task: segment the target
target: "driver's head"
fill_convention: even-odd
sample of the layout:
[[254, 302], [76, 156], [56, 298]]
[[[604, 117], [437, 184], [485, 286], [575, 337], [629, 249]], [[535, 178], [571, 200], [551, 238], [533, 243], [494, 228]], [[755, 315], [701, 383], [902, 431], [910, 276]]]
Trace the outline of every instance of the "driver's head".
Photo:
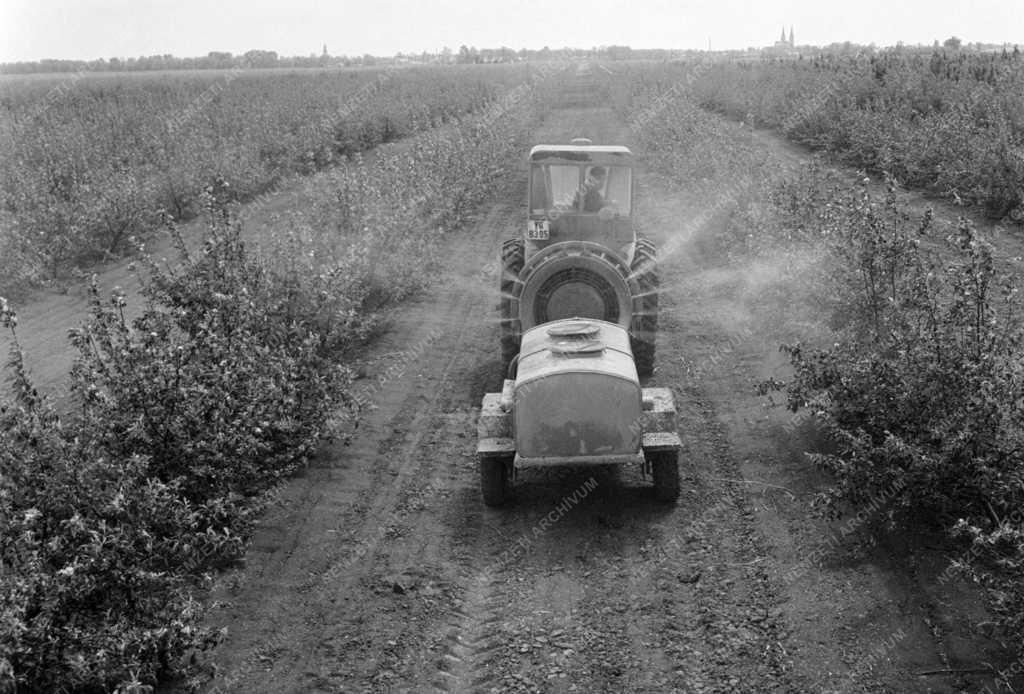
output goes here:
[[589, 177], [595, 187], [600, 187], [603, 183], [606, 172], [604, 168], [599, 166], [590, 168]]

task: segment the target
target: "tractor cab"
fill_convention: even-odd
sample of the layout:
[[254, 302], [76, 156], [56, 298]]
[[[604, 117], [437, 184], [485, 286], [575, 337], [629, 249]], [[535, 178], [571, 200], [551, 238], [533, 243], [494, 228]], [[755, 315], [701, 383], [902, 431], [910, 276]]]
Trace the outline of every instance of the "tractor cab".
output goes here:
[[633, 156], [628, 147], [617, 145], [593, 145], [590, 140], [578, 138], [566, 145], [535, 145], [528, 155], [528, 221], [523, 236], [503, 241], [501, 252], [500, 294], [502, 363], [508, 369], [519, 352], [522, 333], [534, 326], [559, 319], [588, 318], [617, 324], [628, 330], [639, 376], [650, 377], [653, 367], [658, 295], [657, 249], [651, 240], [638, 234], [633, 222], [634, 185]]
[[529, 157], [529, 213], [525, 253], [526, 259], [550, 245], [567, 241], [581, 241], [597, 243], [618, 253], [629, 262], [632, 258], [635, 239], [631, 216], [633, 192], [632, 153], [625, 146], [593, 146], [587, 140], [577, 139], [570, 145], [538, 145], [532, 148]]

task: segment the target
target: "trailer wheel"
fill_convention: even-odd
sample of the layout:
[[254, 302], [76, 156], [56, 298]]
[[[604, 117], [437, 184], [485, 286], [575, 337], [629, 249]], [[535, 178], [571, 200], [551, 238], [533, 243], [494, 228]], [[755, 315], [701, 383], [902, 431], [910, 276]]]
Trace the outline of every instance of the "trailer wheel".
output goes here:
[[512, 459], [487, 457], [479, 459], [479, 467], [481, 483], [481, 489], [484, 502], [487, 506], [500, 506], [507, 502], [512, 492]]
[[661, 451], [648, 454], [651, 464], [655, 496], [658, 501], [669, 502], [675, 501], [678, 497], [680, 492], [680, 483], [678, 459], [678, 451]]

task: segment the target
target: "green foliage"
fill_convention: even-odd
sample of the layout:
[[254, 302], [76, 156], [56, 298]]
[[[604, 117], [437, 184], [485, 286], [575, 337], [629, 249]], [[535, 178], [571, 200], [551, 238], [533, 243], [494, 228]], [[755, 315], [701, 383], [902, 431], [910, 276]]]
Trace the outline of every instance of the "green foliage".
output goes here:
[[849, 185], [834, 169], [827, 168], [818, 160], [812, 160], [791, 175], [775, 179], [766, 177], [758, 182], [748, 195], [739, 200], [713, 241], [721, 253], [733, 258], [748, 258], [752, 255], [772, 255], [781, 248], [791, 253], [799, 249], [820, 254], [819, 244], [836, 226], [833, 220], [843, 207], [835, 205]]
[[[341, 166], [312, 188], [308, 214], [291, 217], [288, 228], [257, 254], [246, 249], [232, 205], [232, 185], [221, 179], [202, 196], [209, 232], [200, 250], [192, 251], [167, 221], [181, 258], [178, 266], [164, 267], [142, 259], [144, 307], [131, 318], [126, 298], [118, 290], [106, 301], [92, 283], [88, 322], [70, 335], [79, 355], [72, 372], [73, 413], [62, 418], [28, 380], [16, 339], [9, 364], [16, 402], [0, 415], [0, 690], [101, 692], [155, 684], [160, 677], [183, 669], [183, 655], [217, 642], [217, 632], [197, 626], [202, 616], [190, 593], [213, 570], [239, 557], [267, 491], [308, 458], [328, 429], [328, 416], [339, 408], [358, 406], [347, 398], [350, 374], [340, 361], [375, 329], [375, 311], [416, 291], [432, 278], [430, 262], [439, 232], [458, 226], [476, 203], [491, 193], [505, 162], [518, 152], [537, 108], [531, 93], [524, 93], [495, 116], [484, 114], [441, 129], [399, 148]], [[16, 316], [4, 300], [0, 312], [3, 327], [15, 332]]]
[[[796, 266], [773, 262], [773, 270], [794, 273], [789, 282], [812, 290], [834, 333], [825, 349], [801, 344], [785, 345], [795, 373], [788, 385], [773, 379], [760, 384], [761, 392], [786, 390], [791, 409], [812, 412], [830, 443], [810, 458], [833, 475], [834, 485], [819, 495], [818, 503], [835, 514], [846, 508], [867, 508], [884, 498], [890, 528], [936, 523], [970, 544], [963, 567], [989, 590], [990, 603], [1011, 643], [1024, 644], [1024, 340], [1013, 273], [966, 219], [946, 238], [936, 238], [931, 212], [911, 220], [896, 204], [896, 179], [934, 189], [952, 185], [964, 201], [1003, 206], [1021, 201], [1020, 155], [1023, 70], [1018, 57], [940, 56], [927, 65], [889, 54], [871, 60], [830, 58], [745, 65], [642, 66], [635, 78], [619, 85], [618, 101], [661, 169], [685, 186], [711, 195], [729, 214], [708, 240], [723, 257], [788, 253]], [[894, 173], [884, 201], [870, 195], [867, 177], [854, 185], [816, 161], [790, 176], [759, 176], [753, 159], [745, 155], [736, 130], [693, 107], [694, 99], [752, 122], [783, 128], [794, 139], [842, 153], [862, 166]], [[705, 171], [734, 176], [709, 191], [700, 187]]]
[[366, 149], [436, 127], [491, 104], [504, 87], [526, 79], [525, 68], [507, 65], [357, 70], [310, 71], [288, 74], [251, 71], [154, 77], [148, 75], [87, 77], [59, 89], [44, 79], [22, 80], [0, 95], [0, 191], [0, 247], [10, 247], [16, 254], [4, 254], [0, 262], [11, 267], [0, 283], [0, 291], [12, 290], [6, 278], [42, 281], [124, 249], [128, 237], [159, 227], [161, 208], [181, 221], [201, 212], [201, 192], [218, 177], [228, 181], [234, 199], [247, 201], [273, 188], [285, 177], [330, 167]]
[[[147, 259], [146, 308], [131, 321], [125, 316], [126, 300], [118, 292], [106, 303], [92, 285], [89, 321], [71, 337], [80, 354], [72, 373], [72, 393], [79, 408], [65, 419], [28, 382], [16, 343], [10, 362], [17, 402], [0, 415], [0, 544], [3, 624], [0, 680], [32, 691], [103, 691], [135, 681], [153, 683], [158, 676], [174, 669], [186, 649], [207, 647], [217, 635], [196, 626], [199, 616], [188, 589], [207, 572], [241, 555], [259, 494], [306, 459], [326, 430], [326, 417], [343, 398], [349, 375], [333, 353], [346, 326], [311, 320], [326, 300], [289, 287], [244, 249], [237, 224], [222, 204], [209, 198], [209, 236], [200, 252], [191, 254], [179, 243], [183, 263], [177, 270], [162, 269]], [[4, 327], [14, 330], [17, 318], [4, 302]]]
[[1014, 513], [1004, 518], [996, 519], [994, 523], [976, 524], [961, 518], [953, 529], [954, 534], [971, 542], [968, 555], [973, 561], [959, 561], [956, 566], [986, 588], [990, 597], [989, 605], [1008, 634], [1016, 645], [1019, 653], [1022, 649], [1020, 645], [1024, 640], [1024, 539], [1024, 507], [1020, 507], [1018, 495], [1018, 506]]
[[240, 238], [240, 226], [224, 210], [210, 207], [210, 234], [201, 253], [194, 259], [178, 239], [184, 267], [179, 271], [166, 270], [147, 260], [149, 277], [143, 290], [151, 305], [130, 323], [124, 316], [125, 299], [117, 294], [104, 306], [94, 285], [91, 289], [91, 321], [71, 336], [81, 355], [72, 373], [72, 391], [79, 398], [88, 417], [104, 421], [105, 446], [116, 456], [143, 455], [147, 459], [150, 477], [179, 484], [190, 500], [233, 494], [250, 496], [289, 471], [310, 453], [322, 434], [331, 395], [347, 383], [347, 372], [333, 363], [331, 348], [337, 339], [326, 324], [313, 325], [307, 317], [318, 308], [292, 286], [288, 292], [260, 262], [247, 254]]
[[990, 561], [973, 566], [976, 577], [992, 589], [993, 603], [1010, 635], [1020, 643], [1024, 621], [1024, 513], [1024, 379], [1021, 351], [1024, 341], [1012, 275], [1000, 271], [992, 248], [965, 219], [944, 239], [931, 239], [932, 217], [912, 221], [900, 212], [893, 187], [883, 204], [873, 199], [864, 188], [831, 200], [818, 222], [831, 260], [822, 266], [819, 287], [828, 300], [837, 340], [829, 349], [811, 349], [799, 344], [786, 347], [796, 373], [787, 390], [790, 408], [814, 407], [835, 448], [810, 457], [834, 476], [835, 485], [821, 496], [827, 506], [864, 505], [887, 490], [899, 489], [892, 502], [891, 519], [901, 524], [932, 523], [955, 528], [973, 543], [973, 553]]
[[844, 56], [826, 54], [809, 59], [705, 64], [687, 62], [637, 67], [624, 94], [620, 87], [619, 103], [630, 105], [649, 96], [681, 90], [702, 107], [732, 116], [750, 126], [772, 128], [797, 142], [835, 154], [847, 162], [868, 172], [893, 174], [900, 182], [969, 205], [981, 205], [992, 218], [1024, 219], [1024, 60], [1017, 53], [985, 54], [958, 51], [913, 52], [896, 49], [871, 55]]
[[[363, 317], [381, 306], [397, 301], [425, 286], [437, 276], [436, 251], [441, 233], [463, 225], [476, 204], [492, 195], [507, 172], [507, 163], [520, 155], [538, 106], [534, 93], [520, 92], [518, 97], [502, 105], [500, 112], [470, 116], [392, 147], [379, 148], [371, 159], [357, 158], [330, 171], [309, 186], [303, 212], [293, 215], [290, 234], [266, 253], [273, 263], [285, 262], [302, 266], [297, 276], [319, 278], [325, 290], [348, 304], [338, 307], [339, 315], [347, 311]], [[342, 273], [323, 259], [346, 258]]]
[[[737, 135], [737, 130], [730, 124], [701, 110], [683, 92], [668, 90], [659, 93], [655, 86], [649, 92], [635, 93], [625, 113], [654, 167], [706, 195], [721, 194], [721, 182], [728, 179], [735, 185], [746, 187], [760, 181], [753, 178], [764, 162], [755, 158], [751, 149]], [[737, 171], [745, 174], [735, 181]]]
[[195, 626], [199, 609], [189, 598], [180, 568], [201, 555], [208, 564], [238, 556], [243, 541], [231, 526], [223, 524], [223, 503], [189, 504], [177, 488], [146, 476], [147, 461], [142, 457], [112, 458], [102, 443], [89, 436], [90, 428], [103, 423], [87, 420], [78, 425], [63, 426], [48, 404], [38, 402], [0, 414], [0, 560], [0, 689], [20, 691], [110, 691], [114, 685], [139, 678], [148, 682], [172, 667], [174, 658], [189, 648], [200, 648], [214, 639], [215, 634]]

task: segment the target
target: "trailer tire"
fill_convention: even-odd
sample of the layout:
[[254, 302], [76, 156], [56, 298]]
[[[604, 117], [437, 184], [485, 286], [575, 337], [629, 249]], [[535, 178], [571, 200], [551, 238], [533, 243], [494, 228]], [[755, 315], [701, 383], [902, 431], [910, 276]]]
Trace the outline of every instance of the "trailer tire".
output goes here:
[[647, 454], [650, 458], [655, 497], [658, 501], [667, 502], [673, 502], [678, 498], [680, 491], [680, 482], [678, 458], [678, 451], [660, 451], [656, 453]]
[[512, 460], [503, 458], [485, 457], [479, 458], [479, 466], [482, 494], [485, 505], [493, 507], [505, 504], [511, 496], [512, 490]]

